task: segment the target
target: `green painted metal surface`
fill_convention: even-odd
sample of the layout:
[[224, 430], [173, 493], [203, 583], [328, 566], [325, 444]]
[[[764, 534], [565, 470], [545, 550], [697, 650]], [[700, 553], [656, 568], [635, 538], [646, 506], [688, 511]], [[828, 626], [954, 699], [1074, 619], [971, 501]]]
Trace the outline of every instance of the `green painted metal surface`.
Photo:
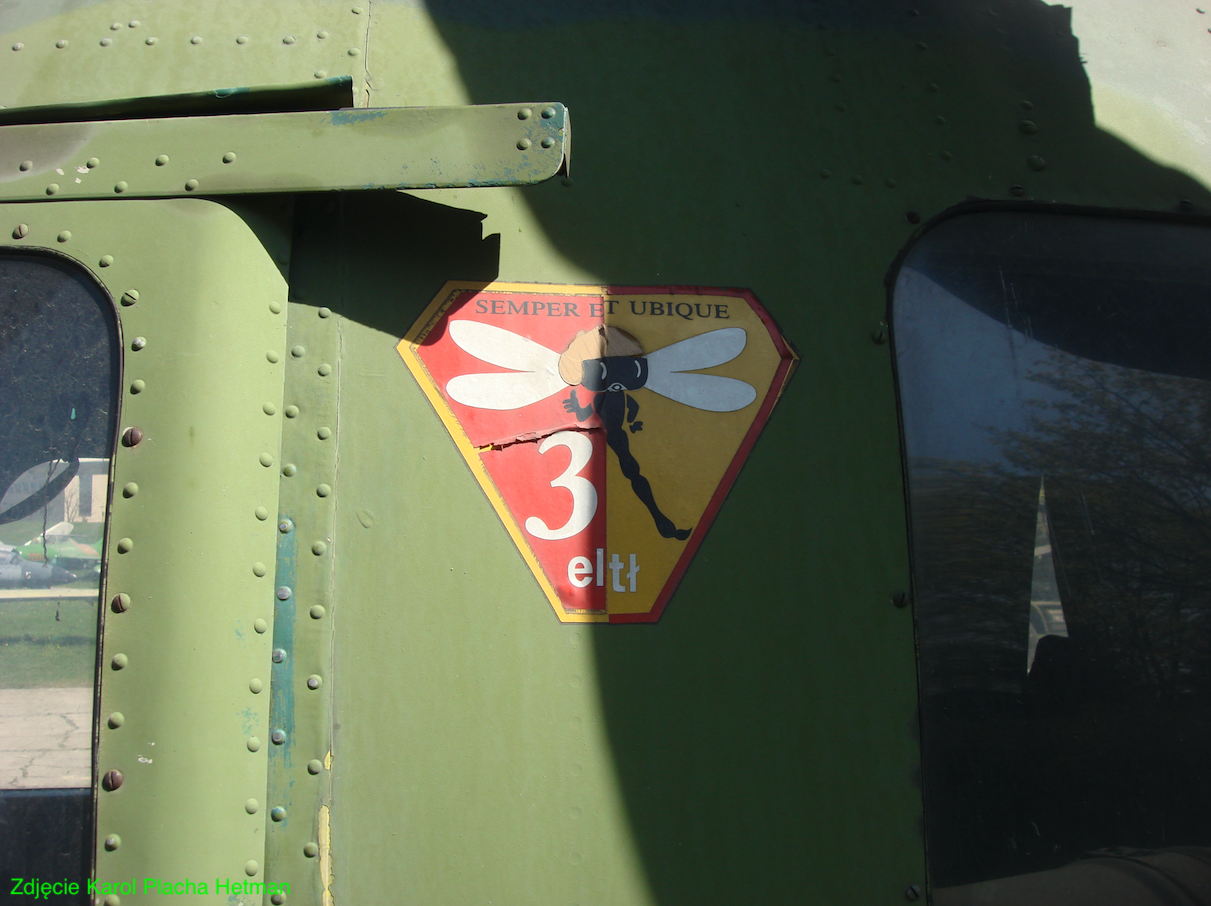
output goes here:
[[567, 114], [561, 104], [543, 103], [471, 107], [371, 109], [0, 126], [0, 199], [15, 200], [212, 195], [351, 189], [451, 187], [478, 185], [526, 185], [550, 178], [564, 166]]

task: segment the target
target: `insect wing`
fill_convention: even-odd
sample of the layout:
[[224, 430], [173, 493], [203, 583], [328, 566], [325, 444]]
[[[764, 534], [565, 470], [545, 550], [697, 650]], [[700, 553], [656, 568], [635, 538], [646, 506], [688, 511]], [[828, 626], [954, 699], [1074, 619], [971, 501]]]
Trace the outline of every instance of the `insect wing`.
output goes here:
[[520, 335], [499, 327], [472, 320], [464, 319], [450, 322], [448, 328], [450, 336], [460, 348], [486, 363], [513, 370], [557, 374], [559, 354]]
[[557, 374], [538, 372], [516, 373], [479, 373], [463, 375], [451, 379], [446, 386], [446, 393], [453, 400], [469, 407], [492, 410], [508, 410], [521, 408], [546, 398], [567, 386]]
[[754, 401], [757, 394], [755, 389], [746, 382], [721, 376], [674, 372], [660, 374], [650, 372], [645, 388], [674, 401], [700, 410], [718, 412], [728, 412], [742, 409]]
[[749, 405], [756, 397], [756, 389], [746, 382], [721, 376], [684, 373], [726, 363], [734, 359], [744, 350], [747, 340], [746, 330], [739, 328], [724, 328], [689, 338], [654, 351], [647, 356], [649, 372], [645, 387], [669, 399], [704, 411], [727, 412], [739, 410]]
[[650, 371], [657, 372], [675, 372], [690, 371], [712, 367], [726, 363], [737, 357], [744, 350], [747, 340], [746, 331], [742, 328], [725, 328], [697, 335], [654, 351], [646, 356]]

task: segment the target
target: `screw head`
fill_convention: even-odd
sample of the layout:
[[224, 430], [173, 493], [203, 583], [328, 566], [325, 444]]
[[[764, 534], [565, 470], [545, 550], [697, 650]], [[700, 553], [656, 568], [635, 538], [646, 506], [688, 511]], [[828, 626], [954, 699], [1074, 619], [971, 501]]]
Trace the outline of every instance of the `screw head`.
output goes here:
[[28, 235], [29, 231], [29, 228], [27, 224], [21, 223], [15, 227], [12, 233], [13, 238], [17, 239], [21, 239]]
[[136, 303], [140, 297], [139, 291], [135, 289], [131, 289], [124, 292], [120, 300], [121, 304], [128, 307]]
[[275, 729], [271, 731], [271, 741], [276, 745], [282, 745], [286, 739], [286, 735], [283, 729]]
[[131, 600], [128, 594], [122, 593], [117, 593], [111, 600], [111, 608], [114, 613], [123, 613], [129, 610], [131, 606]]
[[905, 887], [904, 892], [905, 899], [911, 902], [914, 902], [919, 900], [921, 896], [921, 888], [915, 884], [911, 884]]
[[286, 653], [283, 649], [277, 648], [279, 649], [274, 649], [271, 656], [274, 663], [282, 663], [286, 658]]
[[891, 597], [891, 601], [896, 608], [903, 608], [907, 606], [909, 602], [908, 594], [902, 590], [896, 590]]
[[874, 328], [872, 329], [871, 336], [872, 341], [877, 345], [882, 345], [886, 343], [887, 337], [886, 326], [883, 324], [879, 324]]
[[144, 434], [140, 428], [136, 427], [129, 427], [123, 432], [122, 439], [122, 445], [128, 447], [133, 447], [138, 445], [143, 440]]
[[103, 775], [102, 780], [102, 786], [104, 790], [112, 792], [117, 790], [122, 786], [124, 779], [122, 772], [117, 770], [110, 770]]

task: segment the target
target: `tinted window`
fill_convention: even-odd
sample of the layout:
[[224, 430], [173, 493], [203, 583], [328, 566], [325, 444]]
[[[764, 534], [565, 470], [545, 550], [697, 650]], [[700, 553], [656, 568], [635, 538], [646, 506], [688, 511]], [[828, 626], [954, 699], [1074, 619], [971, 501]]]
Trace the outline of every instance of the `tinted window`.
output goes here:
[[83, 272], [52, 257], [0, 255], [0, 472], [0, 855], [1, 877], [83, 881], [88, 875], [91, 851], [92, 738], [100, 576], [117, 384], [116, 334], [108, 300]]
[[[936, 890], [1083, 864], [1125, 866], [1155, 879], [1152, 895], [1119, 882], [1106, 903], [1211, 902], [1201, 880], [1211, 859], [1211, 720], [1211, 324], [1211, 230], [1116, 219], [1000, 213], [956, 217], [926, 235], [907, 257], [894, 289], [894, 332], [908, 466], [922, 702], [923, 772], [931, 882]], [[1148, 899], [1159, 890], [1180, 890], [1181, 899]]]

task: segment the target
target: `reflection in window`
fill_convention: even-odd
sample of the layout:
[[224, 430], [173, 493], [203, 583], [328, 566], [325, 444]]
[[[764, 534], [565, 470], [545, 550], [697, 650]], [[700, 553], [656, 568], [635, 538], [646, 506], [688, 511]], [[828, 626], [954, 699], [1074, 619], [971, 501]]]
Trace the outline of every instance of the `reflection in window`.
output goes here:
[[1006, 901], [1061, 902], [1075, 875], [1100, 865], [1116, 877], [1103, 903], [1211, 902], [1211, 485], [1211, 231], [1189, 226], [1000, 212], [965, 216], [943, 223], [912, 249], [898, 277], [894, 297], [895, 340], [908, 464], [921, 683], [923, 774], [931, 878], [937, 904]]
[[109, 302], [81, 271], [55, 258], [0, 254], [0, 424], [5, 442], [0, 446], [0, 869], [0, 876], [84, 880], [88, 875], [91, 853], [92, 737], [100, 578], [117, 385], [116, 334]]

